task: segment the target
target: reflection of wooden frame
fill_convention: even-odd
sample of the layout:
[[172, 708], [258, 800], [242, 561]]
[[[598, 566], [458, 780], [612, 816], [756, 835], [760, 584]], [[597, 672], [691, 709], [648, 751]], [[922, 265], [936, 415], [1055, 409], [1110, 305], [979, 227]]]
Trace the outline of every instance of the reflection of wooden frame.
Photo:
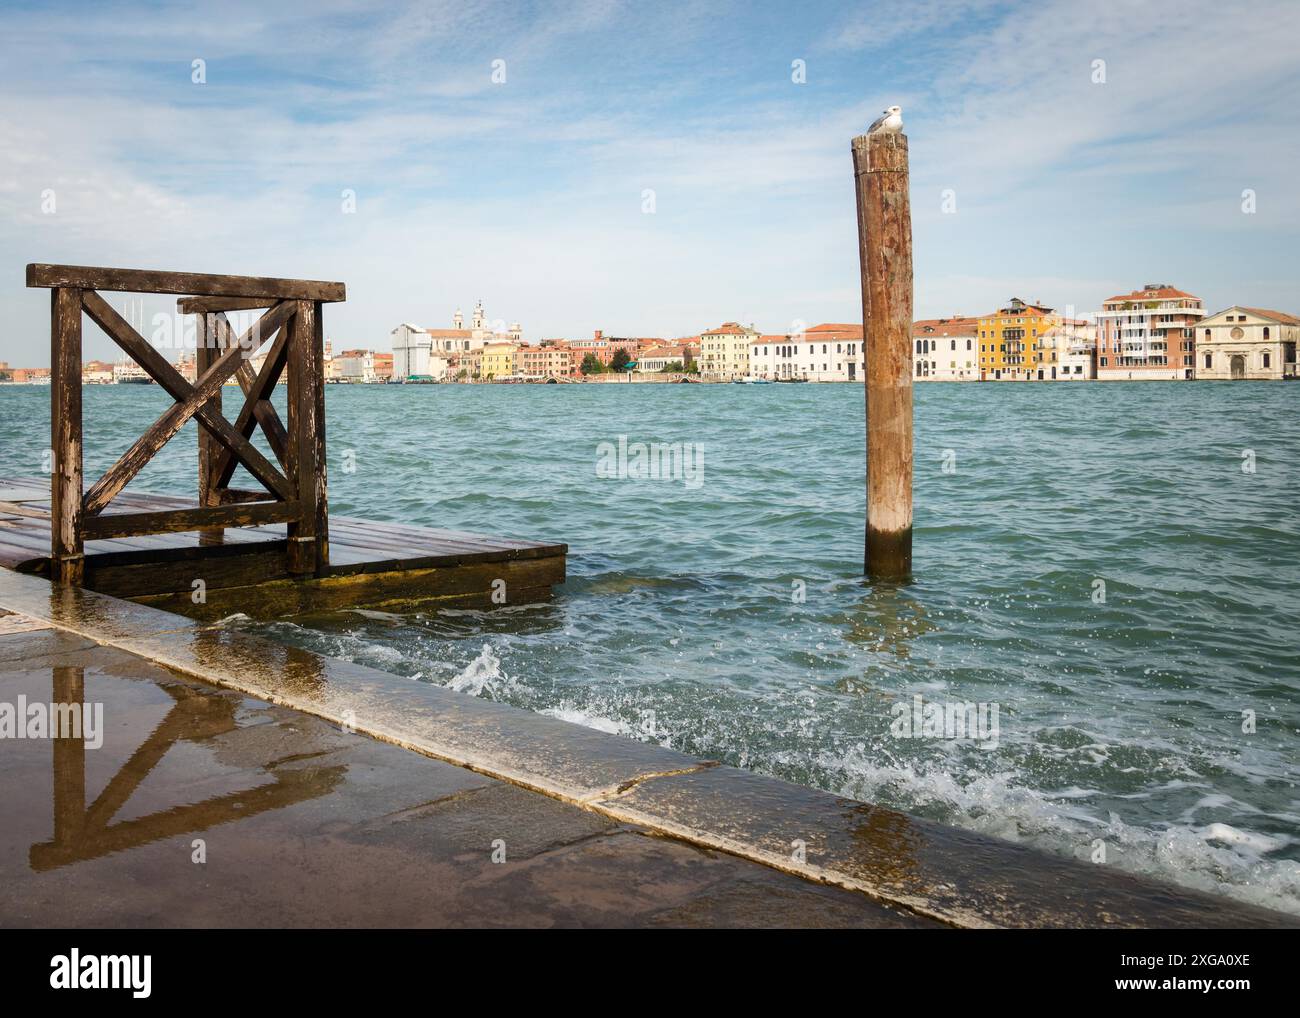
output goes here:
[[[328, 565], [324, 422], [322, 305], [346, 298], [343, 283], [59, 265], [29, 264], [26, 285], [52, 290], [51, 375], [53, 472], [51, 502], [51, 577], [58, 582], [80, 584], [84, 577], [84, 544], [87, 540], [278, 523], [288, 524], [287, 567], [291, 573], [320, 575]], [[83, 311], [176, 401], [83, 495], [81, 365]], [[200, 426], [199, 507], [123, 514], [102, 512], [159, 450], [193, 418]], [[97, 290], [197, 295], [178, 302], [178, 311], [200, 315], [196, 360], [199, 377], [193, 385], [108, 304]], [[246, 398], [234, 425], [221, 414], [221, 387], [234, 376]], [[225, 318], [225, 311], [266, 308], [261, 318], [237, 339]], [[287, 428], [268, 399], [282, 373], [287, 372]], [[266, 490], [245, 492], [228, 488], [236, 466], [243, 466]], [[261, 371], [254, 373], [247, 359], [273, 336], [277, 337]], [[279, 465], [271, 463], [249, 440], [260, 426]]]
[[[233, 713], [237, 702], [229, 696], [207, 694], [188, 686], [178, 684], [162, 687], [176, 702], [161, 723], [150, 733], [88, 808], [85, 802], [85, 737], [53, 739], [54, 835], [52, 841], [31, 845], [29, 860], [33, 870], [42, 871], [196, 831], [322, 796], [332, 790], [346, 772], [345, 765], [305, 769], [278, 769], [271, 772], [274, 783], [218, 796], [114, 824], [111, 820], [176, 741], [201, 741], [239, 728]], [[53, 671], [53, 702], [79, 705], [84, 702], [84, 670], [79, 667], [56, 667]]]

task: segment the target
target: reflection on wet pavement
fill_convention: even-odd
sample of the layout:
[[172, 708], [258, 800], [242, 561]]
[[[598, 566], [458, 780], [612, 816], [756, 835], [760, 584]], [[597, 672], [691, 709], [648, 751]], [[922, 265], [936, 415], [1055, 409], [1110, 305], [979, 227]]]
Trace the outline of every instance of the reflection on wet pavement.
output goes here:
[[849, 892], [823, 887], [754, 863], [665, 839], [502, 782], [346, 731], [319, 719], [180, 676], [139, 658], [57, 630], [19, 631], [0, 637], [0, 702], [103, 704], [104, 742], [96, 749], [85, 736], [0, 740], [0, 926], [33, 926], [720, 925], [907, 926], [934, 924]]

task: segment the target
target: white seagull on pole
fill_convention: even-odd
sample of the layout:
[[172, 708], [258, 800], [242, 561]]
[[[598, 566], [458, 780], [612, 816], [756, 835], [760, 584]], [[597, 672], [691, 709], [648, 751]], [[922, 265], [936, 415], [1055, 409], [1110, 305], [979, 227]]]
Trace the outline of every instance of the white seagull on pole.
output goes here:
[[881, 116], [871, 124], [868, 130], [867, 134], [884, 133], [892, 134], [901, 132], [903, 124], [900, 106], [894, 105], [887, 108]]

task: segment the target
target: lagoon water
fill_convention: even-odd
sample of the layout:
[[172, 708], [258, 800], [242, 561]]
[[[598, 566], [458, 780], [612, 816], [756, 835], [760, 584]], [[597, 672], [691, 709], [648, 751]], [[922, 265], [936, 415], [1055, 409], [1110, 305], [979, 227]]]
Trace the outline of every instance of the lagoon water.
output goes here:
[[[899, 587], [863, 583], [863, 395], [858, 385], [329, 387], [330, 505], [334, 512], [570, 543], [569, 580], [550, 603], [485, 611], [349, 612], [262, 624], [236, 618], [226, 624], [435, 683], [1077, 857], [1142, 872], [1299, 913], [1300, 900], [1300, 384], [1241, 383], [929, 384], [916, 387], [915, 582]], [[169, 401], [155, 386], [86, 387], [87, 473], [104, 469]], [[0, 386], [0, 475], [38, 475], [48, 439], [48, 388]], [[626, 441], [692, 443], [703, 448], [699, 478], [598, 476], [598, 448]], [[997, 706], [997, 739], [902, 738], [894, 721], [920, 697], [923, 703]], [[135, 488], [193, 495], [194, 425], [135, 481]]]

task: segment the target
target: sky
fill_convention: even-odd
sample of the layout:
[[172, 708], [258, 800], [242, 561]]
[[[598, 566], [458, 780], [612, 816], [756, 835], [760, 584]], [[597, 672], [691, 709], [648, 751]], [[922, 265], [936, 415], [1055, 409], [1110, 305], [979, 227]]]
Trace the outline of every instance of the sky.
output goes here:
[[[349, 299], [326, 309], [326, 333], [336, 347], [390, 348], [390, 331], [402, 322], [442, 328], [482, 299], [489, 322], [521, 322], [526, 338], [689, 335], [731, 320], [776, 333], [819, 322], [861, 320], [850, 142], [889, 104], [901, 104], [910, 148], [917, 318], [988, 312], [1016, 296], [1082, 315], [1110, 295], [1159, 281], [1199, 294], [1211, 312], [1237, 303], [1300, 312], [1300, 5], [1296, 0], [1000, 3], [975, 0], [820, 4], [577, 0], [561, 3], [231, 2], [103, 3], [0, 3], [0, 358], [15, 366], [48, 365], [49, 294], [23, 285], [28, 261], [344, 280]], [[114, 358], [116, 348], [87, 321], [85, 357]], [[134, 309], [146, 324], [175, 303], [156, 297]]]

